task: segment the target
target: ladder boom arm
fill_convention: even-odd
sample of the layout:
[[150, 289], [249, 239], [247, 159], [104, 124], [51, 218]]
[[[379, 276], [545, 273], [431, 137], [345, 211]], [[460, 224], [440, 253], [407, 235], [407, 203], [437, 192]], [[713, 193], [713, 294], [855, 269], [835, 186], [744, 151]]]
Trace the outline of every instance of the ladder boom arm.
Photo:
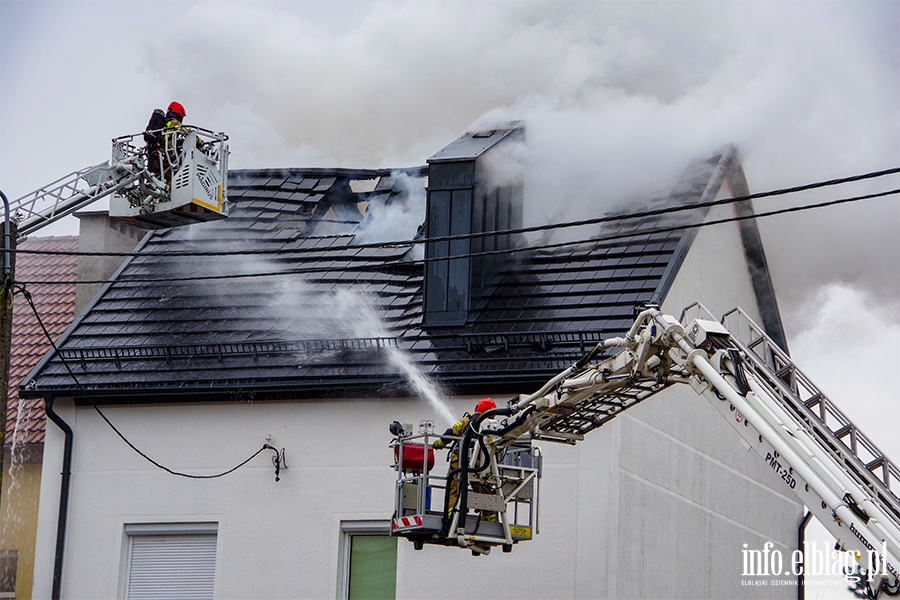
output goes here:
[[76, 171], [13, 201], [10, 209], [13, 216], [19, 220], [18, 231], [19, 238], [23, 238], [49, 224], [85, 207], [137, 181], [141, 174], [138, 170], [130, 168], [129, 163], [119, 163], [112, 165], [106, 162]]
[[694, 387], [721, 411], [733, 416], [728, 421], [756, 451], [781, 477], [788, 489], [801, 500], [838, 541], [839, 547], [853, 552], [863, 565], [867, 566], [868, 552], [875, 551], [885, 573], [899, 581], [900, 529], [887, 512], [872, 502], [872, 494], [848, 477], [842, 468], [817, 448], [818, 444], [781, 409], [760, 381], [751, 375], [746, 375], [750, 391], [743, 396], [710, 361], [700, 353], [693, 352], [689, 361], [696, 370]]
[[[836, 434], [809, 408], [811, 403], [828, 400], [817, 390], [810, 401], [804, 401], [797, 380], [805, 379], [787, 358], [745, 314], [741, 330], [750, 328], [753, 348], [713, 319], [697, 318], [687, 325], [651, 306], [641, 312], [625, 337], [602, 341], [591, 354], [553, 378], [537, 392], [509, 403], [512, 414], [502, 429], [494, 432], [499, 446], [510, 444], [523, 435], [550, 441], [574, 443], [629, 408], [674, 384], [685, 383], [709, 400], [738, 433], [781, 478], [789, 491], [804, 503], [838, 541], [839, 547], [851, 552], [864, 567], [875, 567], [879, 577], [892, 586], [900, 586], [900, 501], [889, 487], [898, 481], [896, 467], [839, 412], [837, 421], [845, 423]], [[854, 448], [848, 448], [839, 437], [845, 431], [854, 431], [876, 458], [867, 464]], [[618, 353], [593, 365], [587, 364], [596, 351], [618, 347]], [[874, 475], [874, 468], [883, 468], [883, 479]]]

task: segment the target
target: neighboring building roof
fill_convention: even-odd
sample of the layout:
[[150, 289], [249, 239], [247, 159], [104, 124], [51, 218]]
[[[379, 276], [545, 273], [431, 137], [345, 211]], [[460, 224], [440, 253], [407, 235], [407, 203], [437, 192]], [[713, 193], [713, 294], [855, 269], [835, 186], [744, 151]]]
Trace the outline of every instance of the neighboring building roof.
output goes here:
[[[52, 347], [24, 297], [19, 293], [14, 298], [6, 440], [6, 444], [35, 444], [44, 442], [45, 416], [42, 399], [20, 398], [18, 385]], [[55, 341], [74, 320], [76, 285], [77, 256], [71, 255], [18, 253], [16, 257], [16, 281], [54, 280], [61, 283], [50, 285], [27, 285], [44, 324]], [[22, 250], [60, 251], [75, 252], [78, 248], [78, 236], [31, 237], [17, 246]]]
[[[595, 237], [576, 245], [519, 252], [514, 266], [500, 278], [465, 327], [422, 327], [423, 268], [413, 244], [362, 246], [355, 239], [372, 207], [404, 200], [396, 171], [290, 169], [230, 172], [229, 199], [233, 202], [229, 219], [154, 233], [79, 319], [62, 344], [62, 354], [97, 401], [287, 397], [395, 393], [401, 380], [386, 348], [397, 346], [431, 375], [456, 389], [495, 393], [527, 383], [542, 382], [590, 349], [600, 338], [623, 333], [631, 323], [635, 304], [663, 300], [693, 239], [696, 230], [647, 233], [652, 228], [702, 223], [708, 210], [702, 209], [606, 223], [594, 229]], [[734, 153], [732, 149], [692, 164], [678, 181], [662, 192], [629, 206], [627, 211], [696, 203], [715, 198]], [[29, 383], [28, 394], [59, 393], [78, 395], [59, 359], [48, 355]], [[252, 256], [159, 256], [150, 253], [241, 249], [277, 253]], [[292, 271], [278, 276], [184, 280], [180, 278]], [[351, 181], [378, 179], [371, 192], [353, 193]], [[385, 323], [380, 330], [366, 305]], [[405, 173], [422, 177], [424, 169]]]

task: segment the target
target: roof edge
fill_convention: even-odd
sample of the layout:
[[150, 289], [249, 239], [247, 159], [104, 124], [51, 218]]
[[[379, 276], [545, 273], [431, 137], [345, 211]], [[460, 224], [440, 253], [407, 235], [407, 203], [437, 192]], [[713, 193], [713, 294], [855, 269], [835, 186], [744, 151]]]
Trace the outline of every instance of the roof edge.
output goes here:
[[340, 177], [362, 179], [372, 179], [378, 177], [386, 177], [398, 172], [406, 173], [416, 176], [427, 176], [428, 165], [415, 166], [400, 168], [383, 168], [375, 169], [353, 168], [298, 167], [250, 169], [229, 169], [228, 176], [243, 176], [247, 177], [260, 176], [266, 176], [270, 177], [279, 176], [287, 177], [291, 176]]
[[[751, 199], [734, 203], [736, 216], [740, 218], [739, 229], [746, 260], [748, 264], [752, 285], [766, 334], [789, 356], [787, 340], [774, 288], [754, 210]], [[726, 171], [726, 180], [734, 196], [745, 196], [750, 194], [748, 182], [736, 152]]]
[[[21, 381], [19, 385], [19, 397], [24, 398], [41, 396], [43, 394], [28, 394], [27, 385], [39, 374], [56, 353], [56, 348], [64, 344], [74, 330], [107, 292], [112, 285], [117, 282], [119, 276], [136, 256], [132, 254], [125, 259], [111, 276], [109, 280], [73, 320], [62, 334], [51, 345], [51, 349], [46, 352], [34, 367]], [[134, 249], [134, 253], [139, 252], [149, 241], [157, 230], [152, 230], [147, 233]], [[76, 287], [78, 282], [76, 273]]]
[[[694, 227], [686, 230], [674, 252], [673, 256], [661, 278], [658, 286], [652, 297], [652, 301], [661, 305], [669, 292], [684, 261], [699, 231], [699, 227]], [[702, 204], [714, 200], [727, 176], [728, 166], [736, 154], [736, 147], [732, 144], [728, 144], [721, 152], [719, 160], [711, 175], [698, 203]], [[704, 220], [711, 208], [707, 207], [702, 209]]]
[[[87, 397], [82, 391], [71, 388], [48, 388], [23, 391], [29, 398], [71, 397], [79, 406], [178, 403], [194, 403], [277, 400], [334, 399], [347, 398], [361, 395], [374, 398], [417, 396], [407, 381], [398, 374], [381, 377], [376, 376], [351, 379], [283, 380], [264, 382], [240, 382], [232, 380], [222, 381], [213, 388], [204, 382], [189, 386], [159, 386], [86, 389]], [[560, 370], [549, 368], [511, 373], [469, 373], [446, 376], [436, 373], [429, 374], [444, 387], [449, 396], [467, 393], [520, 393], [523, 386], [533, 385], [535, 389]]]

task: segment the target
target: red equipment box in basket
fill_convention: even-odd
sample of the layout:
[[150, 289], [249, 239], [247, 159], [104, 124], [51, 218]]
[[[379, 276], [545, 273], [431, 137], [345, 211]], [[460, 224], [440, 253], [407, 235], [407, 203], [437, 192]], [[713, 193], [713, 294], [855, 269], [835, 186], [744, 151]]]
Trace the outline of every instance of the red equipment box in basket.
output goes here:
[[[433, 468], [435, 461], [433, 447], [418, 443], [403, 443], [402, 462], [400, 456], [400, 446], [395, 446], [395, 459], [399, 461], [401, 470], [421, 472], [425, 465], [427, 473]], [[427, 447], [427, 466], [425, 463], [425, 450]]]

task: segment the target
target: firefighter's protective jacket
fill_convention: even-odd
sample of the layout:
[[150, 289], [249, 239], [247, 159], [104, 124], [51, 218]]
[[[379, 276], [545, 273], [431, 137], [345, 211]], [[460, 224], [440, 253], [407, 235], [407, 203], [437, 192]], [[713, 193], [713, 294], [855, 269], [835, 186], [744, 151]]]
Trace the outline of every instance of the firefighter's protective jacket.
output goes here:
[[463, 417], [446, 430], [442, 436], [433, 442], [432, 446], [436, 449], [440, 450], [448, 446], [452, 446], [456, 444], [457, 440], [448, 436], [452, 436], [458, 438], [462, 436], [473, 415], [467, 412], [463, 416]]

